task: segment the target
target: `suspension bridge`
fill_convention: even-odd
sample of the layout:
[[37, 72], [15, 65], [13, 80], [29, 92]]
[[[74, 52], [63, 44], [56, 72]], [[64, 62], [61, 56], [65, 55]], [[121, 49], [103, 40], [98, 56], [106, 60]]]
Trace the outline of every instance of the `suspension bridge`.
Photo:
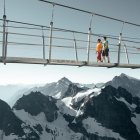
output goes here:
[[[1, 38], [0, 42], [2, 47], [1, 46], [0, 62], [5, 64], [8, 63], [16, 63], [31, 64], [54, 65], [62, 65], [77, 66], [81, 67], [85, 66], [96, 67], [104, 67], [111, 68], [115, 67], [122, 68], [130, 68], [134, 69], [136, 68], [140, 68], [140, 64], [138, 60], [136, 63], [135, 59], [140, 59], [140, 38], [126, 37], [123, 36], [123, 27], [127, 24], [131, 26], [135, 26], [139, 28], [140, 26], [139, 24], [129, 22], [99, 14], [68, 6], [57, 3], [52, 2], [45, 0], [39, 0], [40, 2], [53, 5], [53, 9], [51, 15], [50, 25], [46, 26], [30, 23], [22, 22], [18, 21], [8, 20], [5, 13], [5, 2], [4, 5], [4, 14], [2, 19], [0, 19], [0, 34]], [[72, 10], [85, 13], [91, 15], [91, 18], [88, 32], [84, 32], [80, 31], [54, 27], [53, 23], [54, 13], [54, 7], [57, 6], [64, 8], [68, 8]], [[99, 34], [92, 33], [91, 27], [92, 21], [92, 16], [95, 16], [111, 20], [115, 22], [119, 22], [123, 25], [120, 33], [118, 36]], [[92, 40], [92, 38], [100, 38], [106, 36], [109, 40], [109, 47], [110, 53], [111, 63], [97, 63], [96, 60], [95, 47], [97, 42]], [[111, 40], [116, 40], [114, 41], [118, 43], [111, 43]], [[131, 45], [125, 45], [129, 43]]]

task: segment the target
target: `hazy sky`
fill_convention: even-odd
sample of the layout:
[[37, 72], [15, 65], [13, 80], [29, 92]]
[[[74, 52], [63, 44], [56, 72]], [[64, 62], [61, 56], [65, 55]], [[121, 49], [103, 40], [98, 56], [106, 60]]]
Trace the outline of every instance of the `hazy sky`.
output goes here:
[[[108, 68], [79, 67], [63, 66], [52, 66], [17, 64], [5, 64], [7, 65], [0, 64], [0, 84], [18, 84], [22, 83], [27, 84], [31, 84], [46, 83], [56, 81], [65, 76], [69, 79], [74, 82], [86, 83], [90, 83], [105, 82], [111, 80], [115, 76], [124, 73], [130, 76], [140, 79], [140, 69], [136, 69], [112, 68], [108, 69]], [[140, 11], [140, 0], [52, 0], [52, 1], [81, 9], [116, 18], [138, 24], [140, 24], [140, 19], [139, 15]], [[35, 0], [6, 0], [6, 11], [7, 19], [11, 20], [37, 24], [49, 26], [51, 19], [51, 15], [52, 5]], [[54, 10], [54, 17], [53, 21], [54, 23], [54, 27], [62, 28], [84, 32], [88, 32], [89, 25], [90, 23], [91, 15], [87, 14], [61, 7], [55, 5]], [[92, 32], [96, 34], [102, 34], [118, 36], [121, 31], [122, 23], [99, 17], [93, 15], [92, 24]], [[8, 55], [15, 56], [27, 55], [35, 57], [41, 55], [42, 55], [42, 51], [37, 48], [32, 47], [31, 46], [29, 50], [25, 50], [23, 47], [18, 50], [18, 47], [12, 46], [8, 46]], [[123, 32], [123, 36], [134, 38], [140, 38], [140, 27], [137, 27], [128, 25], [124, 25]], [[29, 40], [30, 43], [40, 43], [43, 41], [41, 39], [39, 40], [27, 38], [22, 39], [13, 35], [9, 35], [8, 39], [11, 41], [19, 41]], [[67, 52], [58, 52], [53, 50], [53, 56], [57, 55], [61, 58], [64, 58], [72, 55]], [[135, 62], [139, 63], [140, 55], [130, 55], [131, 62]], [[2, 20], [3, 14], [3, 0], [0, 0], [0, 16]], [[117, 57], [115, 53], [110, 54], [111, 62], [115, 62]], [[95, 52], [92, 51], [90, 60], [96, 61]], [[88, 37], [83, 36], [75, 35], [78, 39], [83, 38], [81, 39], [87, 40]], [[73, 38], [73, 35], [65, 33], [64, 36]], [[121, 61], [126, 63], [125, 56], [122, 56]], [[109, 40], [110, 43], [119, 43], [115, 40]], [[93, 41], [97, 41], [97, 37], [92, 37]], [[13, 29], [10, 31], [16, 32], [19, 30], [17, 29]], [[127, 44], [129, 45], [139, 46], [140, 44], [131, 44]], [[26, 33], [32, 33], [32, 31], [26, 31]], [[58, 45], [60, 42], [52, 42]], [[86, 47], [86, 44], [78, 44]], [[0, 34], [0, 38], [2, 41], [2, 34]], [[92, 47], [95, 48], [96, 44], [93, 44]], [[46, 35], [49, 35], [49, 32], [46, 32]], [[70, 44], [72, 42], [67, 42], [66, 44]], [[79, 56], [83, 53], [79, 52]], [[83, 52], [84, 57], [87, 56]], [[1, 45], [0, 47], [0, 54], [1, 52]], [[2, 26], [2, 21], [0, 23]]]

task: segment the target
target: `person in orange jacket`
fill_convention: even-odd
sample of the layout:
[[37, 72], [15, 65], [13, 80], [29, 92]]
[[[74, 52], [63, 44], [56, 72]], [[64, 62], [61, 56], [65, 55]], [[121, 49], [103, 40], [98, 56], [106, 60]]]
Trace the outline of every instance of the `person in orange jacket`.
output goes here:
[[97, 63], [98, 61], [103, 62], [102, 57], [102, 48], [103, 48], [102, 44], [101, 39], [98, 39], [97, 42], [96, 50], [97, 58]]

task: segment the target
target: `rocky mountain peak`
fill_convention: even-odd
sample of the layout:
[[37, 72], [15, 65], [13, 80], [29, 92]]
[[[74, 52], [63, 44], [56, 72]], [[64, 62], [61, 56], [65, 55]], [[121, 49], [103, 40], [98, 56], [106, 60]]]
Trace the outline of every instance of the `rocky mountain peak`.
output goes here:
[[68, 85], [73, 83], [68, 79], [69, 78], [64, 77], [62, 78], [58, 81], [58, 83], [62, 83]]
[[[64, 77], [57, 82], [46, 85], [43, 87], [37, 88], [33, 90], [30, 90], [29, 94], [23, 95], [16, 103], [12, 109], [4, 102], [0, 100], [0, 140], [35, 140], [39, 139], [44, 140], [48, 139], [59, 140], [71, 139], [76, 140], [136, 140], [140, 139], [140, 97], [138, 97], [140, 89], [140, 80], [130, 77], [125, 74], [120, 75], [115, 77], [105, 85], [101, 83], [99, 86], [97, 84], [88, 88], [84, 88], [76, 83], [73, 83]], [[57, 99], [55, 98], [57, 95]]]
[[[27, 112], [34, 116], [38, 115], [39, 113], [44, 112], [45, 115], [47, 120], [51, 122], [52, 121], [54, 121], [54, 117], [56, 120], [57, 116], [57, 109], [58, 111], [56, 104], [55, 106], [56, 100], [50, 96], [46, 96], [42, 94], [39, 92], [31, 92], [31, 93], [27, 95], [23, 95], [23, 97], [19, 99], [13, 107], [13, 109], [20, 110], [24, 109]], [[55, 118], [54, 116], [55, 114]]]
[[[137, 130], [135, 125], [132, 121], [132, 116], [134, 116], [136, 109], [133, 108], [133, 113], [125, 103], [128, 102], [129, 105], [133, 104], [133, 98], [130, 93], [129, 93], [124, 89], [120, 87], [117, 89], [111, 86], [106, 86], [101, 92], [98, 96], [94, 96], [87, 101], [84, 106], [84, 107], [81, 108], [82, 114], [76, 118], [76, 123], [71, 123], [70, 126], [73, 129], [78, 133], [79, 132], [85, 133], [85, 135], [91, 139], [93, 139], [97, 136], [95, 132], [95, 134], [87, 134], [87, 132], [86, 131], [90, 130], [93, 125], [93, 130], [98, 129], [102, 127], [105, 131], [109, 130], [113, 130], [113, 132], [115, 132], [119, 133], [121, 138], [117, 138], [123, 140], [125, 140], [140, 139], [140, 135]], [[101, 138], [98, 137], [97, 139], [106, 139], [113, 140], [113, 138], [111, 139], [103, 137]], [[82, 125], [84, 121], [85, 123], [86, 124]], [[83, 127], [84, 126], [86, 126], [86, 129]], [[136, 104], [139, 106], [140, 104]], [[101, 127], [97, 126], [100, 125]], [[124, 100], [121, 99], [123, 98]]]
[[135, 96], [140, 97], [140, 80], [137, 79], [129, 76], [125, 74], [122, 73], [120, 76], [116, 76], [110, 81], [105, 84], [106, 86], [109, 85], [110, 85], [116, 88], [120, 87], [124, 88], [129, 92], [133, 95], [131, 96]]

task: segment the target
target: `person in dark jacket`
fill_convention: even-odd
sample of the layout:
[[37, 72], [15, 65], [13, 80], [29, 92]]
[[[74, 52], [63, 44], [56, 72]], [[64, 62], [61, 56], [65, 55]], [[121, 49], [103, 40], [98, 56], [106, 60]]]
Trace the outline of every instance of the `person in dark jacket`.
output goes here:
[[105, 60], [106, 56], [107, 58], [108, 63], [110, 63], [109, 52], [108, 42], [106, 37], [104, 37], [103, 48], [102, 57], [103, 55], [103, 61], [106, 62], [106, 58]]

